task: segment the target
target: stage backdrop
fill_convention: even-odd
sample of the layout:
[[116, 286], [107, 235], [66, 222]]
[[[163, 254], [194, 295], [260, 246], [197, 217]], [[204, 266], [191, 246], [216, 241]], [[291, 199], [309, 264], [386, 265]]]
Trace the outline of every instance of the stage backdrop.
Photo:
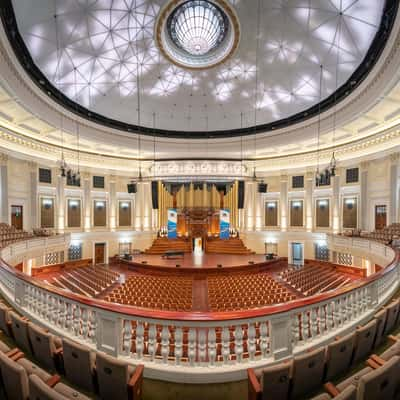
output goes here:
[[229, 239], [230, 221], [230, 213], [229, 209], [221, 209], [220, 212], [220, 238], [223, 239]]
[[177, 210], [172, 208], [169, 208], [168, 211], [168, 225], [167, 223], [168, 231], [168, 238], [171, 239], [176, 239], [177, 237]]

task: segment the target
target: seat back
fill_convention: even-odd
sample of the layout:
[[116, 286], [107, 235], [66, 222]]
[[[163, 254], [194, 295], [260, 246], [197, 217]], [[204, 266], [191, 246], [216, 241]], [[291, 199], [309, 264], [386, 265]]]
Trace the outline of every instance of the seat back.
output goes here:
[[8, 336], [10, 336], [10, 328], [8, 323], [10, 320], [9, 314], [10, 308], [5, 305], [4, 303], [0, 303], [0, 330], [5, 334]]
[[50, 387], [37, 376], [33, 374], [29, 376], [29, 383], [30, 399], [35, 400], [68, 400], [68, 398], [57, 392], [57, 391]]
[[86, 347], [64, 338], [62, 339], [63, 352], [63, 356], [65, 373], [68, 380], [74, 384], [88, 391], [93, 391], [93, 374], [95, 358], [95, 354], [91, 350]]
[[31, 343], [32, 348], [32, 352], [34, 356], [42, 365], [51, 370], [55, 368], [53, 357], [53, 354], [55, 349], [53, 341], [53, 335], [44, 331], [43, 329], [34, 324], [30, 323], [29, 322], [28, 327], [29, 338]]
[[356, 329], [355, 347], [353, 360], [353, 364], [357, 363], [361, 360], [367, 357], [371, 352], [374, 342], [376, 331], [376, 320], [372, 320], [367, 324], [360, 328]]
[[294, 358], [293, 364], [292, 383], [293, 384], [292, 391], [292, 399], [309, 393], [321, 385], [323, 377], [325, 360], [325, 347], [320, 348], [315, 350]]
[[29, 396], [29, 390], [27, 373], [23, 367], [12, 360], [6, 355], [0, 352], [0, 368], [3, 385], [8, 400], [28, 400]]
[[366, 374], [360, 378], [358, 389], [358, 398], [364, 400], [389, 399], [394, 400], [399, 398], [400, 394], [400, 356], [394, 356], [382, 366]]
[[326, 381], [332, 380], [335, 377], [343, 373], [350, 367], [354, 346], [355, 335], [356, 334], [352, 333], [328, 345], [327, 350], [327, 362], [325, 380]]
[[262, 399], [265, 400], [281, 399], [283, 400], [287, 399], [289, 394], [290, 380], [290, 375], [291, 363], [280, 363], [280, 364], [258, 370], [255, 371], [256, 375], [260, 377], [262, 393]]
[[[357, 398], [357, 390], [355, 386], [353, 385], [349, 385], [336, 396], [335, 395], [334, 400], [356, 400]], [[324, 393], [312, 398], [311, 400], [331, 400], [332, 398], [331, 396], [326, 393]]]
[[120, 400], [128, 399], [128, 392], [127, 385], [129, 378], [128, 364], [113, 357], [101, 353], [97, 353], [96, 358], [96, 366], [100, 397], [103, 399], [122, 399]]
[[386, 307], [387, 309], [387, 319], [385, 327], [384, 334], [385, 335], [389, 334], [394, 328], [395, 324], [396, 324], [399, 312], [400, 306], [400, 299], [397, 299], [392, 302]]
[[387, 308], [385, 308], [376, 313], [374, 317], [376, 321], [376, 332], [375, 337], [374, 344], [373, 346], [375, 347], [380, 345], [385, 336], [384, 334], [387, 315]]
[[16, 342], [18, 347], [26, 351], [26, 350], [31, 351], [28, 333], [28, 322], [11, 310], [9, 314], [11, 321], [11, 328], [13, 336]]

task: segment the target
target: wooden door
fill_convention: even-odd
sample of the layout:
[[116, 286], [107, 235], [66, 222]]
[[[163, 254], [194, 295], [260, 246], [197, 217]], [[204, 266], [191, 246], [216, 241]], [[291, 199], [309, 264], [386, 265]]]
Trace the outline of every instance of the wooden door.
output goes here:
[[20, 230], [24, 229], [23, 228], [23, 206], [16, 205], [12, 205], [11, 208], [11, 225], [17, 229]]
[[375, 208], [375, 230], [380, 230], [387, 226], [387, 206], [385, 205], [376, 205]]
[[105, 262], [105, 243], [96, 243], [95, 246], [95, 264], [104, 264]]

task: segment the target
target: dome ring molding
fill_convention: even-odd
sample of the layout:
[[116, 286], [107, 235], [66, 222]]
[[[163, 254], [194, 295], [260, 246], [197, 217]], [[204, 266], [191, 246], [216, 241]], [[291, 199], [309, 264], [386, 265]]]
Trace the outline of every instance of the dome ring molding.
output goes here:
[[175, 51], [171, 38], [168, 37], [167, 24], [169, 17], [182, 5], [188, 0], [170, 0], [161, 10], [156, 21], [154, 34], [157, 45], [160, 51], [165, 58], [173, 64], [179, 67], [190, 70], [203, 70], [215, 67], [223, 63], [231, 57], [235, 53], [239, 46], [241, 33], [239, 19], [233, 7], [226, 0], [206, 0], [210, 3], [222, 11], [228, 19], [229, 23], [229, 29], [228, 36], [221, 44], [222, 47], [218, 46], [209, 56], [209, 62], [204, 56], [204, 60], [197, 65], [184, 61], [183, 57], [179, 53], [180, 60], [172, 54], [172, 51], [183, 54], [183, 52]]

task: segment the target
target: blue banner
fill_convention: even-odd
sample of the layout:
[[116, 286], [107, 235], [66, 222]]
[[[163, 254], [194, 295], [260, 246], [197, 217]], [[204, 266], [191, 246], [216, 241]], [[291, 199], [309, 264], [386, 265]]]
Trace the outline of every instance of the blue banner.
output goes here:
[[167, 224], [168, 232], [168, 238], [171, 239], [176, 239], [177, 237], [177, 210], [175, 209], [168, 209], [168, 220]]
[[230, 213], [229, 209], [221, 209], [220, 212], [220, 238], [223, 239], [229, 239], [230, 235]]

